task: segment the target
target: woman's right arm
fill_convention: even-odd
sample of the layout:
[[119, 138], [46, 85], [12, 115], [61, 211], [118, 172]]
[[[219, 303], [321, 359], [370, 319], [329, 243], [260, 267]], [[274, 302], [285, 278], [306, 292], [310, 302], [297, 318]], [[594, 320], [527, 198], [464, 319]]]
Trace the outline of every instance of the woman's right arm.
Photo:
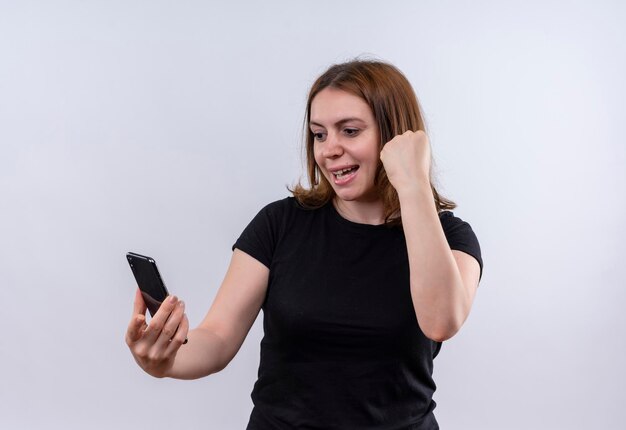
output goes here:
[[[258, 260], [235, 248], [228, 270], [215, 299], [205, 318], [197, 328], [190, 331], [187, 318], [184, 312], [184, 303], [172, 297], [165, 301], [147, 326], [145, 322], [145, 305], [139, 293], [136, 297], [133, 315], [126, 334], [126, 341], [137, 363], [148, 373], [156, 377], [170, 377], [180, 379], [196, 379], [222, 370], [233, 358], [241, 346], [260, 310], [266, 294], [270, 270]], [[189, 342], [183, 345], [186, 336]]]

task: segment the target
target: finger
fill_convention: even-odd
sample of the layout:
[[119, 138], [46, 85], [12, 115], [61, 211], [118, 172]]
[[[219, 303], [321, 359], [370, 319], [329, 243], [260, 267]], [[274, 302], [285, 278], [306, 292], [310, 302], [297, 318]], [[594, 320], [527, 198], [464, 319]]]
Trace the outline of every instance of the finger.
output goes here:
[[133, 317], [130, 322], [127, 331], [126, 337], [126, 341], [129, 346], [134, 343], [138, 341], [142, 336], [146, 327], [145, 316], [140, 314]]
[[187, 338], [189, 330], [189, 322], [187, 316], [184, 314], [175, 336], [171, 340], [166, 351], [167, 354], [172, 354], [176, 352], [183, 344], [187, 343]]
[[146, 305], [141, 292], [139, 288], [138, 289], [137, 287], [134, 301], [133, 314], [134, 315], [140, 314], [145, 315], [146, 311]]
[[184, 314], [185, 305], [183, 301], [179, 301], [170, 315], [168, 319], [165, 323], [162, 329], [157, 341], [155, 343], [163, 347], [166, 347], [175, 335], [180, 324], [183, 318]]
[[175, 310], [178, 300], [176, 296], [168, 296], [163, 302], [145, 330], [144, 336], [151, 341], [156, 341], [159, 337], [171, 313]]

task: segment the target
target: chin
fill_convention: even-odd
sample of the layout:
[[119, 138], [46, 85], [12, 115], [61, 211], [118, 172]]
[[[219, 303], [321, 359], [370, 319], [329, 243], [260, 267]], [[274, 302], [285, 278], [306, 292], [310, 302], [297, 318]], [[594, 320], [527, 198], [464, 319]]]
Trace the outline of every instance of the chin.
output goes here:
[[362, 195], [357, 193], [335, 192], [335, 196], [339, 199], [345, 201], [355, 201], [363, 198], [363, 196]]

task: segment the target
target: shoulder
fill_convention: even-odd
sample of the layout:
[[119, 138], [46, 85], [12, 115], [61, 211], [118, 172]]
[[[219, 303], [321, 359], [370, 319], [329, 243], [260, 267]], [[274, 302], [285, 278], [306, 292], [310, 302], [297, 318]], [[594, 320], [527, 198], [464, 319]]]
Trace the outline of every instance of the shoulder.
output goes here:
[[277, 247], [283, 243], [290, 232], [301, 232], [305, 230], [300, 227], [305, 224], [307, 210], [300, 206], [294, 197], [287, 197], [267, 204], [261, 209], [244, 230], [232, 248], [238, 248], [256, 259], [269, 268], [273, 260]]
[[311, 208], [303, 206], [295, 197], [291, 196], [271, 202], [263, 207], [259, 212], [262, 213], [270, 214], [274, 216], [293, 216], [316, 213], [321, 211], [326, 205], [318, 208]]
[[442, 225], [445, 231], [450, 229], [462, 227], [469, 227], [471, 230], [471, 227], [468, 222], [455, 215], [454, 212], [446, 210], [439, 212], [439, 218]]
[[307, 209], [300, 205], [294, 197], [287, 197], [282, 199], [274, 201], [264, 206], [253, 219], [252, 224], [257, 225], [261, 224], [271, 228], [275, 234], [283, 231], [287, 228], [302, 221], [311, 210]]
[[462, 251], [474, 257], [478, 261], [480, 268], [480, 277], [482, 277], [482, 272], [483, 264], [481, 248], [477, 236], [469, 223], [457, 216], [452, 211], [441, 211], [439, 216], [444, 233], [449, 244], [452, 250]]
[[451, 211], [443, 211], [439, 213], [439, 218], [444, 232], [449, 241], [452, 239], [460, 240], [461, 239], [470, 237], [475, 239], [475, 234], [470, 224], [466, 221], [457, 216]]
[[443, 220], [451, 218], [455, 218], [460, 219], [454, 215], [454, 212], [447, 210], [443, 210], [445, 211], [440, 211], [438, 215], [439, 215], [440, 221], [441, 219], [443, 223]]
[[267, 218], [277, 220], [291, 217], [305, 210], [297, 201], [294, 197], [288, 197], [274, 201], [265, 205], [259, 212], [257, 216], [261, 216]]
[[297, 209], [304, 209], [297, 201], [295, 197], [289, 196], [269, 203], [264, 206], [262, 210], [275, 211], [281, 211]]

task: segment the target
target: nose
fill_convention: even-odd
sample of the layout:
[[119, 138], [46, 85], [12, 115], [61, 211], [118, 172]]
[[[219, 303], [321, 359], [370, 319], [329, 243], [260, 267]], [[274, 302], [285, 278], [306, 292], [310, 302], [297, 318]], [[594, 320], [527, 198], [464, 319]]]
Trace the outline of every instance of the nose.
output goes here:
[[343, 154], [343, 148], [340, 140], [338, 136], [334, 133], [329, 133], [326, 138], [326, 140], [323, 148], [322, 155], [326, 158], [337, 158]]

